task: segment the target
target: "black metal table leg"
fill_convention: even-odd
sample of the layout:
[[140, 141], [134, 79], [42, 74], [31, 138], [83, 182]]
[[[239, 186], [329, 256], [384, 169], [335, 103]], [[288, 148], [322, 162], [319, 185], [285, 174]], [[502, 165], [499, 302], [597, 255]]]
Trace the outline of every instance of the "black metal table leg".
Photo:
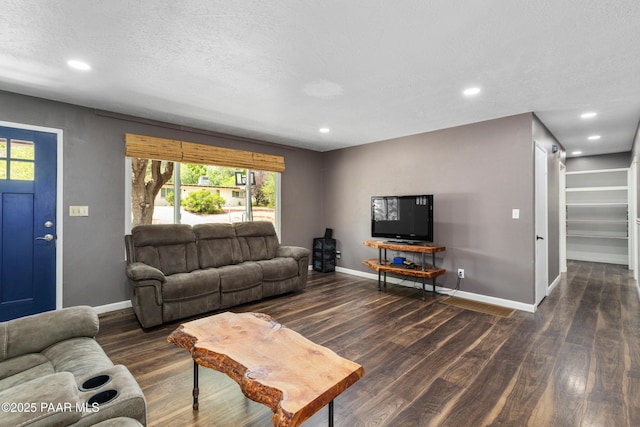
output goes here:
[[[387, 273], [385, 270], [384, 275], [384, 288], [386, 291], [387, 285]], [[387, 259], [387, 250], [388, 249], [384, 248], [384, 260], [386, 263]], [[382, 261], [380, 263], [382, 266]]]
[[[423, 302], [426, 298], [426, 278], [422, 276], [422, 298]], [[421, 255], [421, 268], [423, 272], [426, 271], [426, 261], [425, 254], [424, 251]]]
[[[382, 271], [378, 270], [378, 290], [380, 291], [382, 290], [381, 285], [381, 272]], [[379, 250], [378, 262], [381, 267], [382, 265], [382, 250], [381, 248], [377, 249]]]
[[328, 407], [329, 407], [328, 422], [329, 427], [333, 427], [334, 425], [333, 421], [334, 419], [334, 400], [330, 401]]
[[194, 385], [192, 395], [193, 393], [193, 410], [198, 410], [199, 408], [198, 398], [199, 394], [198, 377], [198, 365], [194, 360]]
[[[432, 254], [432, 268], [435, 269], [436, 267], [436, 255], [434, 251]], [[436, 276], [434, 276], [432, 280], [433, 291], [434, 295], [436, 292]]]

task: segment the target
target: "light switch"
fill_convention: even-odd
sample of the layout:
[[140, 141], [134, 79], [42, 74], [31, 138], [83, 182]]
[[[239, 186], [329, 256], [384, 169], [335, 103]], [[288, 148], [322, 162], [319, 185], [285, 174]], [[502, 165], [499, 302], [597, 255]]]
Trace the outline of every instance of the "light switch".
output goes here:
[[520, 214], [520, 210], [518, 209], [512, 209], [512, 219], [519, 219]]
[[69, 206], [69, 216], [84, 217], [88, 217], [89, 215], [89, 210], [88, 206]]

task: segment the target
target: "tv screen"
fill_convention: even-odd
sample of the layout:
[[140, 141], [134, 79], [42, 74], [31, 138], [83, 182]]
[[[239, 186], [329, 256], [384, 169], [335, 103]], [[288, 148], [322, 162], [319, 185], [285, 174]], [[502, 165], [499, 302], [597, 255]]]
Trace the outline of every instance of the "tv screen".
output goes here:
[[433, 195], [419, 195], [415, 196], [372, 196], [371, 201], [371, 231], [372, 237], [380, 237], [413, 241], [422, 241], [433, 242]]

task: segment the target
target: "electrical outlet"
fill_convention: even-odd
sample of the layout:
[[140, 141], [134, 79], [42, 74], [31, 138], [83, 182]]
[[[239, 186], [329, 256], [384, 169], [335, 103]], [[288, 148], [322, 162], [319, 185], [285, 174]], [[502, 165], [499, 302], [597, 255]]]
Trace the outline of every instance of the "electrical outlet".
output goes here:
[[465, 275], [464, 277], [464, 269], [460, 268], [458, 270], [458, 278], [463, 279], [464, 279]]
[[341, 259], [341, 251], [337, 250], [335, 253], [336, 255], [336, 259]]

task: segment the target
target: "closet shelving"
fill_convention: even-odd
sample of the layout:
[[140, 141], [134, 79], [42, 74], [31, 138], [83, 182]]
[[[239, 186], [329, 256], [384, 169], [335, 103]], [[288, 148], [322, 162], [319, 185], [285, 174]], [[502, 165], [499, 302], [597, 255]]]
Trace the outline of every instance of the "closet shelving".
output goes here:
[[566, 189], [566, 209], [567, 259], [623, 264], [627, 265], [629, 261], [629, 248], [628, 205], [629, 201], [628, 182], [628, 168], [623, 168], [598, 170], [567, 172]]

